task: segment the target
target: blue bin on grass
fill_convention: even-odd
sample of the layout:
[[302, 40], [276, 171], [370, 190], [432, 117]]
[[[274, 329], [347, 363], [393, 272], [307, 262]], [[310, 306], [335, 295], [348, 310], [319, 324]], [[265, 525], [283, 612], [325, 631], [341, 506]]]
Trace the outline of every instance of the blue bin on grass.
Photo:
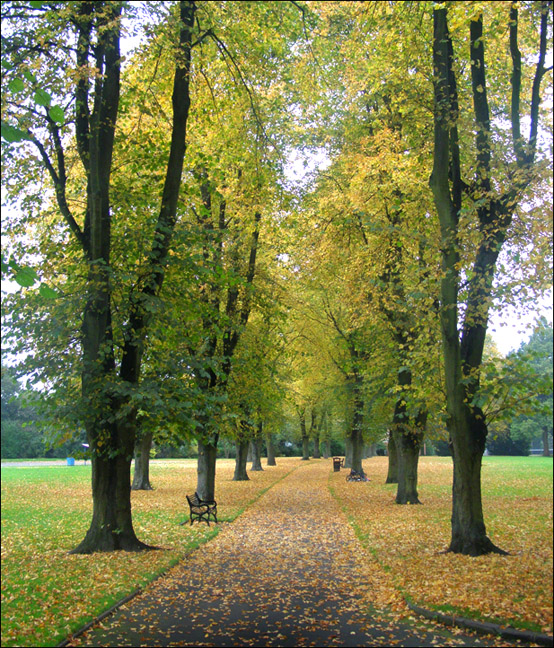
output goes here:
[[70, 466], [74, 466], [75, 464], [75, 459], [72, 457], [68, 457], [67, 460], [67, 465]]

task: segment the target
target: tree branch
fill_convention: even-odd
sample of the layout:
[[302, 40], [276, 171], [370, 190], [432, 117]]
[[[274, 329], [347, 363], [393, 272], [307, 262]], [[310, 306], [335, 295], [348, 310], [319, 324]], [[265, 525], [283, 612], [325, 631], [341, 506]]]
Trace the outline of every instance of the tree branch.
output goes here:
[[53, 182], [58, 205], [63, 216], [85, 253], [88, 253], [88, 245], [85, 237], [81, 229], [72, 214], [66, 199], [66, 193], [65, 176], [63, 182], [53, 166], [43, 145], [36, 137], [29, 133], [31, 141], [38, 149], [44, 164]]

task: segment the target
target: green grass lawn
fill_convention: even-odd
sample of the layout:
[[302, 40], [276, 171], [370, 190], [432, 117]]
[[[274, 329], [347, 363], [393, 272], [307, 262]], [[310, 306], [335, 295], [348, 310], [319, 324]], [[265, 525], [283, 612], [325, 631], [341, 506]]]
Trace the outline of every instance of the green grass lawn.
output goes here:
[[[134, 526], [139, 538], [149, 544], [162, 546], [164, 550], [134, 554], [119, 552], [86, 556], [67, 555], [84, 537], [91, 519], [92, 503], [90, 490], [91, 466], [80, 461], [74, 466], [38, 466], [28, 467], [2, 466], [2, 646], [53, 646], [121, 599], [154, 579], [192, 550], [217, 535], [218, 526], [178, 524], [189, 517], [185, 494], [193, 494], [196, 484], [196, 459], [184, 460], [156, 460], [151, 465], [151, 480], [154, 490], [132, 492]], [[254, 500], [298, 465], [298, 458], [278, 459], [278, 466], [251, 473], [249, 482], [232, 482], [234, 460], [219, 460], [216, 491], [219, 521], [231, 521]]]
[[419, 495], [423, 506], [400, 506], [395, 504], [396, 484], [384, 485], [387, 473], [387, 458], [381, 457], [365, 460], [363, 466], [371, 481], [353, 488], [337, 473], [331, 475], [329, 484], [335, 497], [341, 502], [361, 541], [391, 578], [403, 598], [425, 608], [548, 634], [552, 634], [552, 604], [553, 458], [488, 456], [483, 458], [482, 471], [483, 510], [487, 533], [496, 545], [509, 552], [508, 556], [492, 554], [475, 558], [444, 552], [450, 541], [452, 462], [451, 457], [421, 457], [419, 465]]
[[[451, 458], [423, 457], [420, 463], [420, 496], [424, 506], [400, 507], [394, 504], [395, 485], [385, 485], [387, 457], [377, 457], [363, 461], [370, 483], [345, 482], [346, 470], [334, 474], [329, 461], [329, 486], [345, 506], [359, 536], [403, 597], [427, 608], [442, 609], [446, 601], [455, 612], [482, 619], [492, 619], [546, 632], [552, 632], [552, 459], [537, 457], [485, 457], [483, 461], [483, 500], [487, 529], [494, 542], [511, 553], [508, 558], [499, 556], [472, 558], [440, 554], [449, 541], [450, 502], [452, 467]], [[53, 646], [121, 599], [151, 581], [192, 550], [217, 535], [218, 527], [178, 525], [189, 516], [184, 494], [194, 492], [196, 484], [196, 459], [184, 460], [154, 460], [150, 471], [154, 491], [132, 492], [134, 526], [139, 538], [149, 544], [163, 547], [163, 551], [132, 554], [121, 552], [77, 557], [66, 553], [82, 540], [90, 522], [92, 504], [90, 489], [91, 466], [79, 462], [74, 466], [2, 467], [2, 646]], [[250, 472], [249, 482], [232, 482], [234, 460], [219, 460], [216, 487], [219, 520], [230, 522], [249, 504], [302, 463], [297, 457], [277, 459], [277, 467], [265, 467], [264, 472]]]

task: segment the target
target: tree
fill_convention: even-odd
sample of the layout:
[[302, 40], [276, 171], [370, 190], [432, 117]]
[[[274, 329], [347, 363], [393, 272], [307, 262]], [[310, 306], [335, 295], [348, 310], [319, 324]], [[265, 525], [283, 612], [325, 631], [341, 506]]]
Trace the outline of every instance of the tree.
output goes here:
[[25, 394], [14, 375], [14, 371], [8, 367], [2, 366], [1, 387], [1, 409], [2, 413], [1, 424], [1, 448], [2, 458], [33, 458], [44, 455], [44, 439], [36, 424], [36, 414], [33, 408], [26, 401]]
[[[454, 464], [452, 531], [449, 551], [475, 556], [491, 552], [504, 553], [487, 537], [482, 508], [480, 470], [487, 434], [487, 424], [479, 399], [480, 371], [497, 261], [502, 247], [507, 240], [518, 203], [533, 181], [536, 170], [537, 139], [542, 80], [546, 72], [544, 63], [547, 45], [549, 2], [537, 3], [540, 14], [538, 57], [532, 82], [530, 109], [530, 135], [526, 141], [521, 134], [521, 102], [523, 67], [519, 38], [520, 10], [514, 2], [505, 18], [509, 31], [509, 45], [512, 65], [511, 84], [511, 117], [512, 149], [508, 155], [495, 145], [495, 136], [501, 130], [491, 119], [490, 101], [500, 92], [487, 77], [485, 48], [488, 43], [494, 49], [494, 41], [487, 39], [483, 31], [484, 19], [480, 6], [470, 17], [469, 42], [471, 79], [464, 78], [459, 71], [459, 60], [448, 25], [449, 8], [434, 7], [433, 65], [434, 69], [434, 163], [430, 181], [440, 225], [443, 275], [441, 286], [441, 324], [449, 431]], [[464, 258], [461, 253], [462, 227], [472, 227], [470, 250], [474, 264], [466, 270], [467, 297], [460, 313], [460, 288]], [[473, 122], [474, 144], [471, 152], [463, 130], [467, 123], [459, 99], [466, 99], [465, 86], [459, 91], [459, 83], [470, 82], [470, 94], [473, 104]], [[474, 178], [470, 182], [463, 179], [465, 170], [473, 170]], [[536, 9], [533, 4], [526, 10], [532, 18]], [[457, 329], [460, 318], [462, 322], [461, 337]]]
[[528, 450], [531, 443], [535, 438], [541, 438], [543, 449], [543, 456], [550, 456], [550, 439], [552, 435], [553, 403], [552, 381], [553, 377], [553, 327], [547, 323], [543, 317], [533, 332], [528, 342], [523, 344], [515, 355], [525, 368], [525, 382], [532, 394], [519, 416], [515, 417], [509, 424], [509, 436], [514, 443]]
[[[121, 549], [132, 551], [148, 548], [136, 537], [132, 523], [130, 493], [130, 468], [135, 438], [137, 410], [136, 397], [148, 326], [152, 318], [152, 302], [156, 300], [163, 282], [165, 266], [176, 219], [190, 100], [189, 91], [195, 3], [182, 1], [177, 6], [178, 42], [175, 47], [175, 70], [173, 88], [173, 119], [170, 148], [158, 215], [144, 269], [125, 308], [126, 316], [121, 333], [122, 351], [117, 359], [114, 344], [112, 253], [114, 232], [125, 211], [112, 198], [110, 191], [114, 148], [120, 99], [120, 41], [123, 4], [118, 2], [87, 2], [66, 6], [60, 13], [57, 6], [43, 8], [45, 12], [35, 20], [24, 21], [24, 28], [19, 32], [15, 21], [21, 18], [15, 3], [5, 18], [13, 18], [7, 50], [13, 81], [25, 74], [36, 86], [35, 97], [43, 108], [38, 113], [23, 102], [15, 103], [7, 115], [19, 125], [8, 127], [7, 142], [25, 140], [34, 145], [50, 178], [59, 212], [80, 249], [86, 273], [81, 333], [81, 375], [82, 395], [80, 410], [92, 454], [92, 480], [93, 512], [91, 524], [85, 538], [72, 552], [83, 553]], [[72, 180], [68, 166], [68, 135], [72, 135], [84, 179], [86, 204], [79, 215], [80, 205], [72, 200]], [[43, 86], [50, 78], [52, 68], [64, 82], [56, 87], [74, 107], [74, 123], [68, 123]], [[31, 57], [44, 75], [42, 79], [29, 74], [27, 64]], [[75, 39], [75, 61], [68, 53], [71, 39]], [[72, 77], [62, 71], [76, 68], [80, 72]], [[21, 57], [21, 38], [27, 59]], [[53, 38], [43, 37], [52, 30]], [[43, 45], [35, 48], [37, 38]]]

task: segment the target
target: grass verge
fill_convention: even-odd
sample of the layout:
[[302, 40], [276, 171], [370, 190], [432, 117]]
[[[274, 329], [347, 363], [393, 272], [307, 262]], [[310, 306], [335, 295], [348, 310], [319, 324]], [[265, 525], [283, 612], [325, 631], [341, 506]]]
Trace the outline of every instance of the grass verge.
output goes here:
[[[134, 491], [132, 497], [134, 526], [139, 538], [149, 544], [162, 546], [163, 551], [137, 553], [117, 552], [85, 556], [66, 553], [82, 540], [89, 525], [92, 508], [90, 492], [90, 465], [18, 467], [2, 466], [2, 646], [53, 646], [132, 592], [142, 588], [217, 534], [217, 526], [178, 524], [189, 517], [185, 494], [194, 492], [196, 484], [196, 462], [192, 460], [153, 461], [151, 468], [152, 491]], [[232, 482], [234, 460], [219, 460], [216, 490], [219, 518], [223, 523], [233, 521], [253, 502], [298, 465], [298, 458], [279, 458], [277, 466], [249, 473], [250, 482]]]
[[329, 483], [330, 492], [340, 504], [358, 538], [366, 550], [390, 576], [395, 587], [405, 600], [422, 607], [453, 615], [541, 633], [552, 634], [552, 459], [540, 457], [487, 457], [483, 459], [482, 486], [485, 521], [488, 534], [495, 544], [510, 552], [509, 556], [489, 555], [475, 558], [444, 553], [450, 538], [452, 463], [451, 458], [425, 457], [420, 459], [419, 491], [423, 506], [400, 506], [395, 504], [396, 484], [386, 485], [387, 457], [375, 457], [363, 463], [371, 482], [345, 482], [346, 471], [330, 474]]

